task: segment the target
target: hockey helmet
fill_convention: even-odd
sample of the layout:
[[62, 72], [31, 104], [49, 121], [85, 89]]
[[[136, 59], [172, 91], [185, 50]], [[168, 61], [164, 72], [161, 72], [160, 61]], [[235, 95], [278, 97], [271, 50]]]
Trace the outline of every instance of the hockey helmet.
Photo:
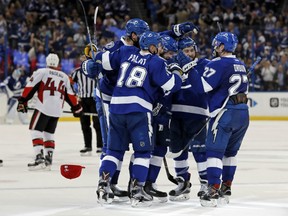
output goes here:
[[159, 34], [155, 32], [149, 31], [145, 31], [147, 32], [144, 32], [140, 38], [139, 42], [140, 46], [141, 49], [144, 50], [149, 50], [149, 48], [151, 45], [155, 45], [153, 46], [158, 47], [159, 43], [161, 43], [161, 38]]
[[181, 39], [178, 42], [178, 49], [181, 50], [185, 49], [185, 48], [193, 46], [192, 47], [194, 48], [195, 52], [198, 52], [198, 47], [196, 43], [192, 38], [188, 37], [185, 37]]
[[125, 24], [126, 35], [129, 36], [134, 32], [139, 37], [145, 32], [150, 30], [149, 25], [144, 20], [137, 18], [133, 18], [135, 19], [131, 19]]
[[212, 46], [215, 51], [215, 48], [221, 45], [222, 43], [224, 46], [224, 50], [228, 52], [234, 52], [237, 46], [238, 42], [237, 36], [234, 34], [230, 32], [219, 32], [214, 38], [212, 42]]
[[59, 58], [57, 54], [53, 53], [50, 53], [46, 58], [46, 66], [49, 67], [58, 67], [59, 62]]
[[164, 52], [173, 51], [173, 52], [177, 52], [178, 50], [177, 41], [171, 37], [167, 35], [161, 35], [161, 41], [163, 48]]
[[68, 179], [72, 179], [76, 178], [80, 176], [83, 168], [86, 168], [80, 165], [73, 165], [69, 164], [65, 164], [60, 166], [60, 171], [62, 176]]

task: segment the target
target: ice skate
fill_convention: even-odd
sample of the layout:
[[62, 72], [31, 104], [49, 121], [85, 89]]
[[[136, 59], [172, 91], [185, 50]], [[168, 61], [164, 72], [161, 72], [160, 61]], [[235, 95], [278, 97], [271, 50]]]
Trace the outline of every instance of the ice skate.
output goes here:
[[220, 204], [225, 205], [225, 204], [229, 204], [230, 200], [229, 202], [229, 197], [230, 197], [232, 193], [231, 192], [231, 186], [226, 185], [228, 184], [222, 183], [219, 193], [220, 196], [219, 199]]
[[148, 181], [148, 183], [147, 181], [144, 187], [145, 192], [150, 195], [154, 198], [157, 198], [160, 202], [161, 203], [167, 202], [168, 200], [168, 196], [166, 192], [164, 192], [157, 190], [155, 183], [153, 185], [153, 183]]
[[217, 205], [219, 197], [219, 192], [217, 188], [212, 185], [210, 185], [209, 187], [208, 185], [208, 190], [205, 194], [200, 197], [200, 200], [201, 206], [206, 207], [217, 207]]
[[45, 157], [45, 167], [46, 165], [45, 170], [51, 171], [52, 162], [53, 156], [53, 152], [52, 151], [48, 151], [48, 153]]
[[190, 198], [190, 192], [191, 184], [188, 179], [186, 181], [182, 178], [184, 177], [178, 177], [175, 179], [178, 183], [178, 187], [173, 190], [172, 189], [169, 193], [169, 200], [172, 201], [180, 201], [189, 200]]
[[80, 151], [80, 155], [83, 156], [92, 156], [92, 148], [85, 147], [81, 150]]
[[200, 183], [200, 189], [198, 193], [197, 194], [198, 197], [200, 197], [204, 195], [208, 190], [208, 181], [203, 179], [200, 179], [199, 177]]
[[45, 158], [44, 160], [43, 153], [42, 155], [41, 153], [37, 155], [35, 161], [31, 163], [28, 163], [28, 170], [31, 171], [44, 170], [46, 167], [45, 162]]
[[111, 184], [110, 187], [114, 195], [114, 201], [125, 202], [129, 200], [128, 193], [127, 191], [123, 190], [115, 184]]
[[103, 171], [102, 175], [99, 180], [98, 187], [96, 192], [98, 200], [98, 202], [102, 205], [106, 203], [109, 204], [111, 204], [114, 198], [114, 195], [110, 187], [110, 182], [109, 184], [110, 178], [110, 174], [108, 173], [104, 173]]
[[131, 206], [134, 207], [148, 207], [152, 205], [152, 203], [153, 197], [145, 192], [143, 186], [138, 184], [137, 180], [133, 180], [132, 182], [131, 195]]

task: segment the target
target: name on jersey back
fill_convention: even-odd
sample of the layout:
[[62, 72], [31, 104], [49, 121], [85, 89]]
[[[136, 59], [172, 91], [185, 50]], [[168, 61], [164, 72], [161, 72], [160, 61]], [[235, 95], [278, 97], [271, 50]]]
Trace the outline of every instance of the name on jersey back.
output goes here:
[[146, 59], [142, 58], [141, 58], [137, 55], [131, 54], [129, 58], [128, 57], [128, 61], [130, 61], [138, 64], [145, 65], [146, 63]]

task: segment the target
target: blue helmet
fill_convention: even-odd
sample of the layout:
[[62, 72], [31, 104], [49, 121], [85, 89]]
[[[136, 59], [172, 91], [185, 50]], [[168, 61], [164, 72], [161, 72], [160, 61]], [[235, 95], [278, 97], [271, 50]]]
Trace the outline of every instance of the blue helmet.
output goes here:
[[198, 47], [196, 43], [193, 39], [189, 37], [187, 37], [180, 39], [178, 42], [178, 48], [179, 50], [183, 50], [185, 48], [193, 46], [192, 47], [194, 48], [195, 52], [198, 52]]
[[125, 24], [126, 35], [129, 36], [134, 32], [136, 34], [140, 37], [143, 33], [150, 30], [149, 25], [144, 20], [137, 18], [133, 18], [135, 19], [131, 19]]
[[212, 42], [212, 46], [215, 47], [217, 47], [221, 45], [222, 44], [224, 44], [224, 50], [228, 52], [234, 52], [237, 46], [238, 42], [237, 36], [235, 34], [228, 32], [219, 32], [214, 38]]
[[153, 45], [157, 47], [158, 47], [158, 44], [161, 43], [161, 38], [159, 34], [155, 32], [149, 31], [145, 31], [147, 32], [144, 32], [140, 38], [139, 42], [140, 46], [141, 49], [145, 50], [149, 50], [149, 48], [152, 44]]
[[167, 35], [161, 35], [161, 40], [164, 51], [165, 52], [171, 51], [176, 52], [178, 51], [178, 48], [177, 41], [171, 37]]

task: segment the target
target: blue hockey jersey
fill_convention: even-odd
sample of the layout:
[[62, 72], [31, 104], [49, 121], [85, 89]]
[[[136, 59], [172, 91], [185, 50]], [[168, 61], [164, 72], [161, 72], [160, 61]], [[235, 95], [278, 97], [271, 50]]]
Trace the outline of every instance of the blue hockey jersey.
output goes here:
[[[190, 71], [188, 78], [189, 81], [194, 87], [198, 92], [207, 93], [209, 92], [209, 109], [211, 117], [215, 117], [226, 105], [228, 101], [230, 96], [235, 95], [239, 93], [248, 93], [248, 87], [249, 85], [246, 70], [245, 64], [233, 55], [229, 55], [231, 56], [219, 57], [214, 59], [209, 63], [205, 66], [204, 72], [202, 76], [195, 70]], [[248, 109], [247, 104], [237, 104], [239, 105], [231, 106], [237, 109]]]
[[[181, 118], [192, 118], [194, 119], [205, 118], [209, 116], [208, 101], [208, 97], [207, 93], [199, 93], [194, 87], [188, 80], [185, 80], [182, 84], [181, 90], [173, 94], [172, 104], [172, 108], [171, 110], [174, 117]], [[209, 59], [202, 58], [197, 61], [197, 66], [196, 64], [195, 68], [198, 72], [200, 76], [202, 76], [204, 71], [204, 67], [209, 63]]]
[[102, 54], [102, 61], [103, 69], [108, 71], [113, 70], [119, 70], [117, 82], [112, 97], [110, 105], [110, 112], [117, 114], [125, 114], [133, 112], [152, 112], [152, 107], [158, 94], [157, 93], [160, 87], [167, 92], [174, 92], [180, 89], [182, 80], [179, 76], [171, 73], [166, 68], [167, 65], [165, 60], [156, 55], [145, 53], [134, 46], [122, 46], [121, 48], [112, 53], [106, 52]]

